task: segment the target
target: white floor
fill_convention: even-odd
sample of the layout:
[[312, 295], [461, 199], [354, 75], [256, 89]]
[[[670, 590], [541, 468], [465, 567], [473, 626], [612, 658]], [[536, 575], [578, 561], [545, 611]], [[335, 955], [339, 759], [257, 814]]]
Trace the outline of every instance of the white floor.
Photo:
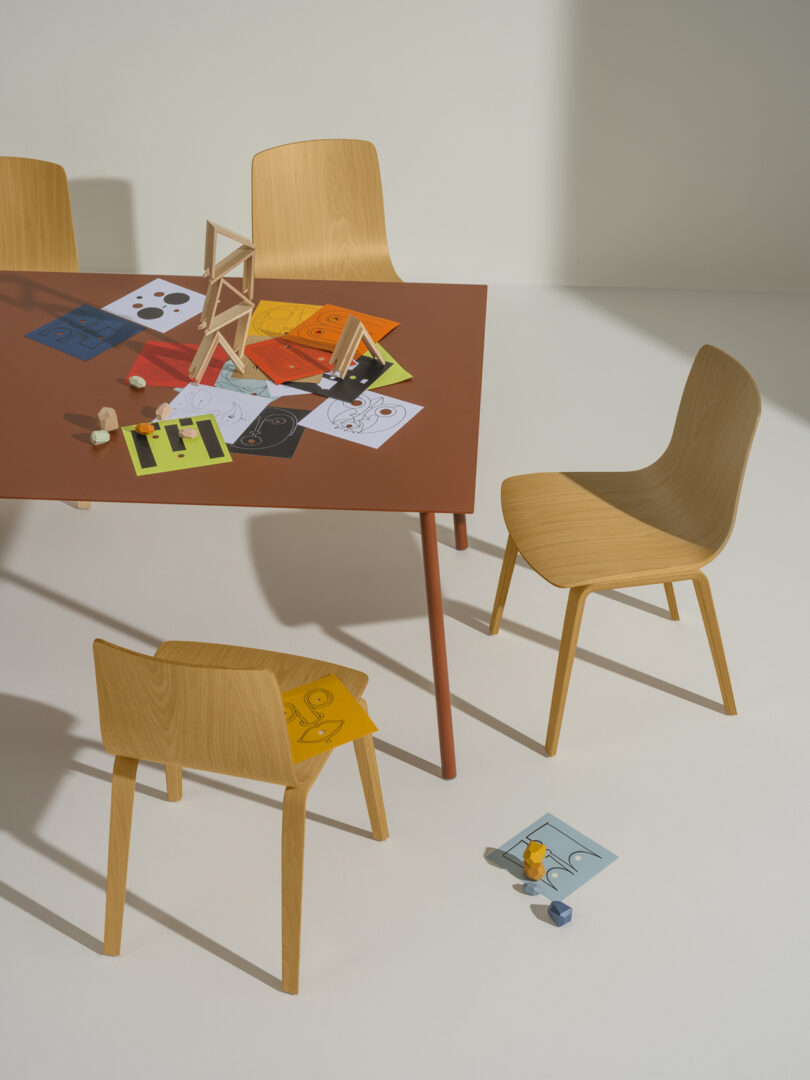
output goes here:
[[[2, 846], [0, 1073], [4, 1078], [97, 1077], [499, 1077], [509, 1074], [660, 1080], [807, 1076], [808, 927], [807, 770], [810, 730], [799, 671], [807, 665], [808, 300], [804, 296], [491, 289], [477, 503], [467, 553], [452, 549], [449, 519], [443, 519], [441, 555], [459, 778], [441, 782], [416, 518], [107, 505], [83, 514], [56, 504], [5, 504], [0, 510], [0, 541], [5, 555], [0, 743]], [[308, 829], [301, 995], [280, 993], [280, 788], [188, 773], [182, 804], [167, 804], [161, 771], [145, 764], [139, 773], [122, 956], [101, 956], [110, 760], [100, 746], [90, 645], [96, 635], [145, 651], [174, 636], [287, 649], [361, 666], [370, 673], [369, 706], [380, 729], [378, 756], [392, 834], [384, 845], [371, 841], [351, 750], [337, 751], [312, 792]], [[541, 753], [565, 596], [519, 565], [499, 637], [485, 633], [504, 540], [498, 490], [504, 475], [533, 470], [634, 467], [652, 461], [666, 442], [692, 355], [707, 340], [736, 355], [758, 378], [765, 400], [732, 542], [709, 570], [739, 709], [737, 718], [725, 715], [693, 593], [679, 585], [680, 623], [668, 621], [661, 587], [589, 600], [557, 758]], [[549, 810], [619, 854], [618, 861], [572, 896], [574, 922], [561, 930], [483, 854]]]

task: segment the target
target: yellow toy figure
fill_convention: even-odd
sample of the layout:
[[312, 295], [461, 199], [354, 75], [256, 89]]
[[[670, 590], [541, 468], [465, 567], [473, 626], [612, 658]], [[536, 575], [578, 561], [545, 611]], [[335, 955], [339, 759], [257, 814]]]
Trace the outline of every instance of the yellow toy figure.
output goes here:
[[527, 878], [534, 881], [539, 881], [545, 874], [545, 869], [543, 862], [546, 855], [546, 845], [539, 842], [531, 841], [527, 846], [524, 852], [524, 873]]

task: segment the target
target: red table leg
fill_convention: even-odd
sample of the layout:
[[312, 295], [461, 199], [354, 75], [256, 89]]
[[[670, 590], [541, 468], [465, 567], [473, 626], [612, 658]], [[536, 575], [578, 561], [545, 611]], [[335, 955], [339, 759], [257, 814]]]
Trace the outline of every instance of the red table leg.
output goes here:
[[455, 543], [457, 550], [466, 550], [468, 546], [466, 519], [466, 514], [453, 514], [454, 521]]
[[442, 775], [444, 779], [453, 779], [456, 775], [455, 755], [443, 615], [435, 517], [434, 513], [420, 513], [420, 520], [434, 679], [434, 684], [437, 712]]

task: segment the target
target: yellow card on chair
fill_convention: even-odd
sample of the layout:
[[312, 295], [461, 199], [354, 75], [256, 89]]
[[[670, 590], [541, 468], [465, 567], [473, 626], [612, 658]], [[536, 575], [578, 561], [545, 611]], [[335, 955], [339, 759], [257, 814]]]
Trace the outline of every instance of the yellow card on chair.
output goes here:
[[318, 754], [376, 731], [376, 727], [361, 705], [335, 675], [326, 675], [320, 679], [285, 692], [282, 696], [288, 727], [288, 734], [292, 751], [293, 762], [297, 763]]

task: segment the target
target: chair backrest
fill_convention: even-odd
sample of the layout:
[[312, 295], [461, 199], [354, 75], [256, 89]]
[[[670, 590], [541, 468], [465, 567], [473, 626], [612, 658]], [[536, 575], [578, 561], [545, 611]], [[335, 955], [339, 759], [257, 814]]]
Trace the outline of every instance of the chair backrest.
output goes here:
[[14, 157], [0, 157], [0, 269], [38, 271], [79, 271], [67, 179], [64, 169], [56, 164], [40, 160]]
[[106, 749], [114, 754], [294, 786], [298, 784], [293, 766], [284, 710], [277, 681], [268, 668], [221, 668], [162, 660], [127, 650], [101, 640], [93, 642], [102, 739]]
[[756, 383], [743, 366], [729, 355], [710, 345], [705, 345], [698, 351], [686, 383], [669, 445], [652, 468], [659, 472], [677, 509], [691, 524], [694, 536], [715, 553], [723, 547], [732, 532], [746, 465], [761, 411], [761, 399]]
[[374, 145], [368, 141], [335, 139], [299, 142], [265, 150], [252, 159], [252, 201], [253, 241], [256, 247], [255, 273], [262, 277], [338, 280], [401, 281], [392, 265], [387, 242], [379, 163]]

